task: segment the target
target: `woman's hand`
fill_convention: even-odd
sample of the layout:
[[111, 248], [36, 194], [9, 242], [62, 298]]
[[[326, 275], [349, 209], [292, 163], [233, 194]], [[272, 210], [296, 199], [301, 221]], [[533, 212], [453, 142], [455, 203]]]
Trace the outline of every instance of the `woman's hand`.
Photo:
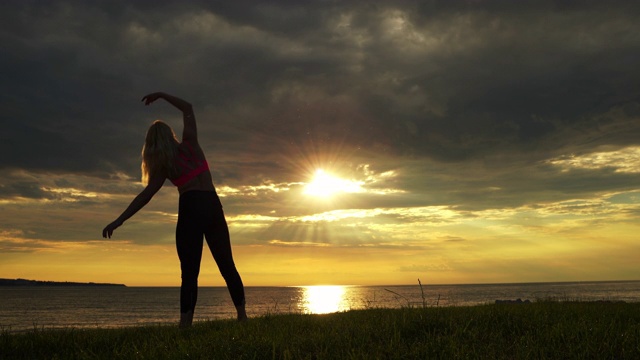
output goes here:
[[157, 92], [146, 95], [142, 99], [142, 101], [146, 104], [144, 105], [148, 105], [154, 102], [158, 99], [162, 97], [163, 97], [164, 94], [161, 92]]
[[105, 238], [111, 238], [112, 235], [114, 230], [122, 225], [122, 222], [118, 220], [115, 220], [104, 228], [102, 234], [104, 239]]

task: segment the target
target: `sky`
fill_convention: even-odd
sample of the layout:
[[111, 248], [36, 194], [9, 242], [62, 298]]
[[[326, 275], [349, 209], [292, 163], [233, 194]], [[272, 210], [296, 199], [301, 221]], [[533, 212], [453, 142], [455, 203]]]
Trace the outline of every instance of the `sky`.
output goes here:
[[[418, 284], [449, 284], [640, 279], [640, 32], [640, 4], [636, 1], [482, 1], [128, 1], [15, 1], [0, 2], [0, 122], [0, 277], [56, 281], [108, 282], [139, 286], [179, 286], [180, 275], [175, 243], [178, 191], [168, 182], [147, 206], [116, 231], [112, 239], [102, 239], [101, 229], [116, 218], [143, 187], [140, 181], [140, 153], [148, 125], [160, 118], [181, 132], [181, 114], [165, 102], [145, 107], [139, 100], [148, 93], [162, 90], [193, 103], [199, 129], [199, 140], [207, 156], [230, 230], [235, 261], [246, 286]], [[201, 286], [225, 285], [209, 252], [205, 250], [200, 278]]]

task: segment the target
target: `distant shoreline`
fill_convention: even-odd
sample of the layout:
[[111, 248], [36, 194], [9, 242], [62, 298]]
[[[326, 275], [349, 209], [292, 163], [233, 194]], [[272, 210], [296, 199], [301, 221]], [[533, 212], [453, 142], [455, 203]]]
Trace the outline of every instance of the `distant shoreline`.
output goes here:
[[67, 282], [45, 281], [22, 279], [0, 279], [0, 287], [3, 286], [85, 286], [89, 287], [94, 286], [105, 287], [103, 286], [123, 287], [127, 286], [123, 284], [101, 283], [97, 283], [91, 282], [86, 283], [78, 282]]

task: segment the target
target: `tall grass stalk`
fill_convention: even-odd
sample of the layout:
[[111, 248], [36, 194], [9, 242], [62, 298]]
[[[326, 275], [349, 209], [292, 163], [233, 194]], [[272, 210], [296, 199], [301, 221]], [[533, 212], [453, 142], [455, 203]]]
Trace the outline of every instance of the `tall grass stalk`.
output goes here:
[[[405, 300], [407, 304], [407, 307], [413, 307], [411, 306], [415, 304], [415, 302], [411, 302], [408, 298], [394, 291], [385, 288], [384, 290], [385, 290]], [[423, 308], [427, 307], [427, 302], [422, 284], [419, 278], [418, 279], [418, 283], [420, 288], [422, 301], [421, 304]], [[438, 306], [440, 298], [439, 294], [436, 302], [436, 306]]]
[[423, 289], [422, 284], [419, 278], [418, 277], [418, 282], [420, 287], [422, 300], [422, 306], [425, 307], [427, 306], [426, 299], [424, 294], [424, 290]]

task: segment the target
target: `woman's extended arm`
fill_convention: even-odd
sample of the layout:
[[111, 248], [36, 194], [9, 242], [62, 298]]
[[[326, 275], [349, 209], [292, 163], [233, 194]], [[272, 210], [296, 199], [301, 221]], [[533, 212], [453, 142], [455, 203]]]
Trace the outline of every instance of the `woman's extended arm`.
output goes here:
[[111, 238], [113, 231], [124, 223], [128, 219], [136, 213], [146, 205], [159, 190], [163, 186], [165, 179], [164, 177], [152, 177], [149, 181], [148, 185], [136, 196], [122, 214], [114, 221], [105, 227], [102, 234], [104, 238]]
[[182, 139], [197, 143], [197, 128], [192, 106], [190, 103], [180, 98], [161, 92], [156, 92], [147, 95], [142, 98], [146, 106], [160, 98], [164, 99], [178, 109], [183, 113], [183, 135]]

